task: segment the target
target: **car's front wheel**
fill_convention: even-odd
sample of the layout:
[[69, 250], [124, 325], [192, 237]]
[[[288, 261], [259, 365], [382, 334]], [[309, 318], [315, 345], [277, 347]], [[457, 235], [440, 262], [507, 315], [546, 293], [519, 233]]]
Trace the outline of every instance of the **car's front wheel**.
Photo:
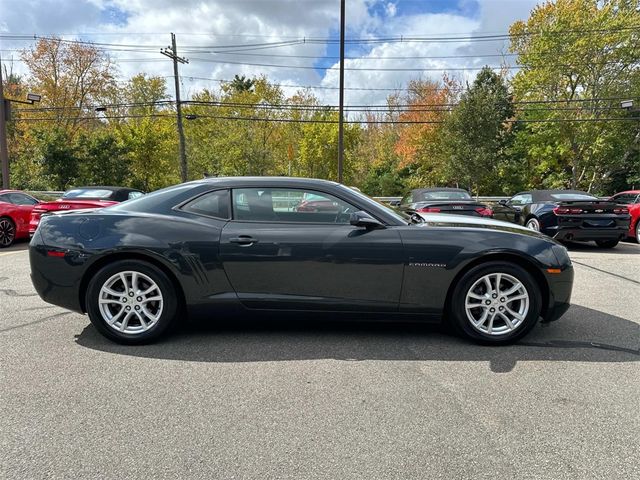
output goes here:
[[540, 228], [540, 223], [538, 219], [534, 218], [530, 218], [526, 223], [526, 227], [532, 230], [539, 232], [541, 227]]
[[178, 311], [177, 295], [171, 281], [164, 272], [152, 264], [143, 261], [121, 260], [103, 267], [90, 281], [86, 293], [86, 309], [91, 321], [101, 334], [114, 341], [125, 344], [140, 344], [152, 342], [164, 333], [174, 320]]
[[0, 219], [0, 248], [8, 247], [12, 245], [15, 239], [16, 232], [16, 228], [14, 222], [9, 218], [4, 217]]
[[469, 338], [481, 343], [498, 345], [511, 343], [521, 338], [533, 328], [539, 318], [542, 306], [540, 287], [532, 276], [524, 269], [518, 265], [506, 262], [489, 262], [475, 267], [465, 273], [456, 286], [451, 297], [449, 312], [451, 320], [458, 331]]
[[636, 242], [640, 244], [640, 219], [639, 219], [636, 224], [635, 234], [636, 238]]
[[617, 246], [619, 242], [619, 240], [615, 239], [617, 240], [602, 240], [596, 241], [597, 246], [604, 249], [608, 249], [613, 248]]

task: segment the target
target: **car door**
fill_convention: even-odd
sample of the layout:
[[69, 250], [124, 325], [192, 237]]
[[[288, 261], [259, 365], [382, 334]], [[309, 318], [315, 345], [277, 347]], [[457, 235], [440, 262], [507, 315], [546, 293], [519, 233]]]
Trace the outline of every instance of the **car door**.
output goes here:
[[27, 232], [32, 211], [34, 207], [39, 202], [34, 198], [25, 194], [17, 192], [13, 192], [6, 195], [10, 202], [16, 206], [15, 214], [16, 216], [15, 220], [17, 231], [21, 234]]
[[496, 219], [506, 221], [513, 223], [521, 223], [521, 213], [524, 206], [532, 202], [532, 193], [527, 192], [517, 194], [504, 203], [500, 203], [493, 207], [494, 213], [493, 218]]
[[[349, 222], [350, 213], [361, 209], [325, 192], [304, 189], [282, 188], [247, 188], [232, 190], [233, 219], [223, 228], [220, 243], [220, 255], [229, 280], [244, 305], [251, 308], [307, 309], [347, 311], [397, 311], [404, 267], [402, 243], [396, 228], [367, 229], [352, 226]], [[302, 206], [302, 199], [310, 195], [335, 205], [336, 209], [310, 211]]]

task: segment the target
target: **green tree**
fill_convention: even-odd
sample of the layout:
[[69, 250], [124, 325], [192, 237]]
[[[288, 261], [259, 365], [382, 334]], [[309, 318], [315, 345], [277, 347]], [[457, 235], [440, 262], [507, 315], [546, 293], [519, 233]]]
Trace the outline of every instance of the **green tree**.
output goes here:
[[128, 185], [131, 178], [130, 166], [127, 155], [127, 149], [119, 140], [115, 133], [104, 128], [90, 132], [83, 132], [78, 139], [77, 154], [79, 166], [79, 183], [87, 185]]
[[444, 134], [444, 144], [447, 157], [447, 176], [453, 183], [462, 185], [477, 193], [490, 194], [499, 189], [500, 177], [500, 170], [508, 161], [508, 148], [512, 138], [510, 126], [507, 122], [514, 114], [514, 109], [506, 83], [501, 76], [492, 71], [489, 67], [485, 67], [478, 74], [472, 85], [462, 94], [459, 102], [445, 121]]
[[620, 168], [619, 162], [630, 145], [634, 143], [634, 134], [623, 121], [610, 121], [606, 118], [621, 117], [618, 100], [610, 99], [623, 96], [631, 98], [639, 94], [637, 63], [640, 37], [637, 32], [640, 16], [636, 2], [621, 0], [559, 0], [545, 3], [534, 8], [528, 20], [515, 22], [510, 29], [512, 39], [511, 50], [518, 54], [518, 62], [521, 68], [513, 80], [514, 93], [517, 100], [528, 102], [519, 118], [529, 121], [518, 135], [518, 149], [526, 154], [533, 168], [529, 183], [533, 186], [580, 188], [599, 191], [605, 190], [612, 174]]

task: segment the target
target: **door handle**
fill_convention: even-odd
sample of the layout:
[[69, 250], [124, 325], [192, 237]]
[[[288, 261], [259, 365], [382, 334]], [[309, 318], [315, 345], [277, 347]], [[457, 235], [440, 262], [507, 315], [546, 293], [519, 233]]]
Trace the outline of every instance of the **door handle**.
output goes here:
[[229, 239], [230, 244], [231, 243], [237, 244], [240, 246], [250, 246], [259, 241], [250, 236], [245, 235], [241, 235], [238, 237], [234, 237]]

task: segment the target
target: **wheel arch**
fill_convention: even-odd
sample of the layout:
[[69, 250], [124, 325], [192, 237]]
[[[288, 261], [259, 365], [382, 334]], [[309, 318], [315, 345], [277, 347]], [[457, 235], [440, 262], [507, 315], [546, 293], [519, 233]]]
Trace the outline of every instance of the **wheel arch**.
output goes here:
[[542, 303], [541, 308], [541, 316], [547, 311], [550, 302], [549, 293], [549, 285], [543, 274], [533, 261], [515, 253], [505, 252], [494, 252], [485, 255], [470, 262], [461, 269], [454, 278], [449, 287], [446, 296], [444, 311], [446, 315], [450, 310], [453, 293], [457, 284], [466, 273], [477, 266], [491, 262], [508, 262], [516, 264], [527, 271], [533, 278], [538, 285], [540, 289]]
[[79, 290], [79, 300], [81, 308], [84, 313], [87, 311], [85, 301], [87, 288], [91, 278], [101, 269], [107, 265], [116, 261], [125, 260], [139, 260], [144, 261], [158, 268], [167, 275], [174, 287], [177, 293], [179, 307], [185, 308], [186, 302], [184, 291], [174, 272], [162, 262], [152, 256], [134, 252], [120, 252], [107, 255], [99, 259], [89, 266], [82, 278]]

